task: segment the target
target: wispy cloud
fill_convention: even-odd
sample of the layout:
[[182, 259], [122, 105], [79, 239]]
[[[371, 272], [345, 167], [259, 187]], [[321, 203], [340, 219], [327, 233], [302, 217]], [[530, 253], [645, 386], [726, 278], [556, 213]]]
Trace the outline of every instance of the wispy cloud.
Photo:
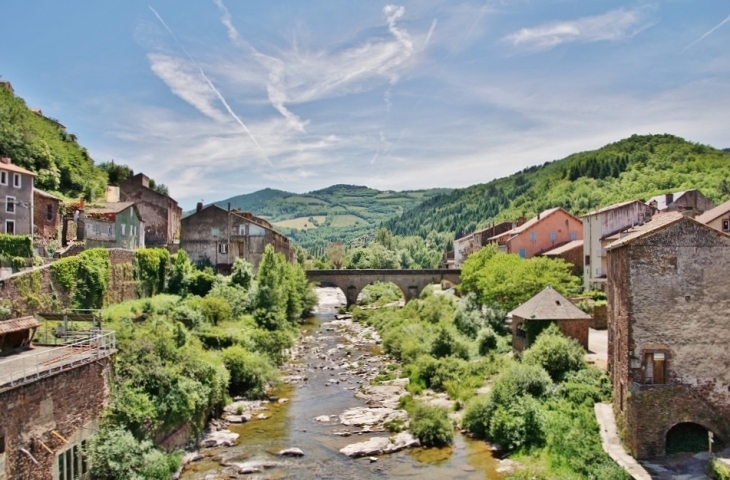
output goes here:
[[516, 48], [534, 51], [549, 50], [563, 43], [578, 42], [585, 43], [603, 41], [617, 41], [632, 37], [648, 26], [645, 7], [636, 9], [621, 9], [613, 10], [601, 15], [584, 17], [574, 20], [549, 23], [531, 28], [523, 28], [504, 37], [503, 40]]
[[695, 45], [700, 42], [720, 28], [727, 23], [730, 22], [730, 15], [717, 25], [705, 33], [699, 38], [685, 47], [682, 51], [682, 53], [686, 52], [689, 48]]

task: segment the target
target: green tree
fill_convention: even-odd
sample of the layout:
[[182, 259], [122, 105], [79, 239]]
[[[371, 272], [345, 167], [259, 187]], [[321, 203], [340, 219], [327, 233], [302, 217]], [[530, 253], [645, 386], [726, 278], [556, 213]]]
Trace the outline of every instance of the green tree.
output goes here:
[[548, 328], [541, 332], [533, 344], [523, 354], [523, 364], [540, 366], [545, 369], [554, 381], [560, 382], [568, 373], [578, 371], [585, 368], [584, 356], [585, 352], [576, 340], [565, 337], [555, 324], [551, 324]]
[[380, 244], [384, 247], [390, 250], [394, 250], [394, 242], [393, 237], [390, 231], [386, 227], [381, 227], [376, 234], [375, 238], [375, 242]]
[[234, 262], [230, 280], [233, 285], [240, 287], [247, 291], [250, 288], [253, 277], [253, 266], [243, 258], [238, 257]]

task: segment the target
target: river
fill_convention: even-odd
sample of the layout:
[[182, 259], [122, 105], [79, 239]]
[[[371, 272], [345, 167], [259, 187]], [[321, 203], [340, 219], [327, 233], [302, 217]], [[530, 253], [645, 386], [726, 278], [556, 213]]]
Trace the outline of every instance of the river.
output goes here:
[[[355, 397], [353, 390], [360, 380], [336, 375], [326, 367], [332, 364], [332, 358], [323, 356], [320, 352], [337, 350], [336, 356], [354, 359], [370, 357], [378, 353], [372, 347], [351, 345], [342, 349], [344, 339], [336, 329], [327, 326], [333, 319], [337, 305], [344, 301], [344, 295], [337, 289], [318, 289], [320, 303], [315, 314], [303, 324], [301, 344], [311, 344], [313, 348], [299, 349], [300, 355], [295, 361], [306, 375], [308, 380], [282, 386], [274, 395], [289, 401], [267, 403], [263, 412], [267, 419], [253, 419], [248, 423], [230, 425], [229, 430], [240, 435], [235, 446], [200, 450], [205, 459], [187, 465], [182, 480], [211, 480], [236, 478], [278, 479], [285, 478], [312, 479], [378, 479], [386, 478], [453, 479], [471, 480], [500, 478], [496, 471], [497, 462], [484, 442], [474, 440], [456, 433], [454, 446], [446, 448], [414, 448], [379, 457], [373, 462], [368, 457], [355, 459], [340, 454], [339, 449], [349, 444], [365, 441], [372, 436], [387, 436], [388, 433], [378, 432], [357, 434], [347, 437], [334, 436], [332, 431], [344, 429], [341, 425], [317, 422], [314, 418], [324, 415], [337, 415], [350, 408], [365, 406], [365, 401]], [[301, 449], [305, 455], [297, 458], [283, 458], [277, 455], [279, 451], [293, 447]], [[250, 474], [237, 474], [243, 467], [255, 472]], [[332, 378], [341, 379], [341, 384], [332, 384]]]

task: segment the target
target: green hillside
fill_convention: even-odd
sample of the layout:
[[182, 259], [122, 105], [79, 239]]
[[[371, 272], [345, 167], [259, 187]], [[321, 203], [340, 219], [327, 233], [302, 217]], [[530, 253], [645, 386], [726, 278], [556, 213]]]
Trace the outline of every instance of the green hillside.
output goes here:
[[293, 239], [295, 243], [309, 250], [321, 252], [330, 243], [340, 241], [349, 243], [356, 239], [366, 239], [372, 237], [379, 224], [416, 206], [421, 202], [450, 191], [446, 189], [439, 189], [397, 192], [377, 190], [362, 186], [348, 185], [334, 185], [329, 187], [304, 194], [297, 194], [268, 188], [249, 194], [232, 197], [214, 203], [224, 208], [230, 203], [232, 208], [238, 208], [266, 218], [279, 230]]
[[593, 151], [577, 153], [560, 160], [528, 168], [511, 176], [453, 191], [426, 200], [406, 213], [384, 222], [385, 226], [396, 235], [418, 235], [425, 238], [431, 231], [448, 232], [459, 235], [473, 231], [494, 221], [512, 220], [522, 216], [529, 217], [547, 208], [560, 206], [576, 214], [582, 214], [593, 208], [631, 199], [647, 199], [652, 196], [673, 191], [697, 188], [716, 203], [730, 199], [730, 153], [704, 145], [689, 142], [676, 136], [664, 135], [633, 136]]
[[77, 197], [85, 193], [89, 196], [103, 194], [107, 175], [95, 166], [86, 149], [78, 144], [74, 135], [70, 133], [55, 119], [48, 118], [28, 109], [23, 99], [14, 95], [9, 88], [0, 88], [0, 155], [10, 157], [14, 163], [37, 173], [36, 185], [42, 189], [72, 197]]

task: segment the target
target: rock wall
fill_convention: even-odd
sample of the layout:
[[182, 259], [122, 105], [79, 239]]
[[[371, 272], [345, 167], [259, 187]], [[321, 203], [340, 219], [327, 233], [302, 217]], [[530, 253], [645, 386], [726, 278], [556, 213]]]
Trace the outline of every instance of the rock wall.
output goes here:
[[[109, 358], [105, 358], [58, 373], [44, 379], [0, 393], [0, 403], [2, 410], [0, 417], [0, 436], [5, 436], [4, 471], [0, 471], [0, 478], [19, 480], [45, 480], [58, 478], [59, 456], [76, 447], [76, 451], [94, 433], [108, 397]], [[26, 450], [37, 462], [37, 466], [21, 449]]]

